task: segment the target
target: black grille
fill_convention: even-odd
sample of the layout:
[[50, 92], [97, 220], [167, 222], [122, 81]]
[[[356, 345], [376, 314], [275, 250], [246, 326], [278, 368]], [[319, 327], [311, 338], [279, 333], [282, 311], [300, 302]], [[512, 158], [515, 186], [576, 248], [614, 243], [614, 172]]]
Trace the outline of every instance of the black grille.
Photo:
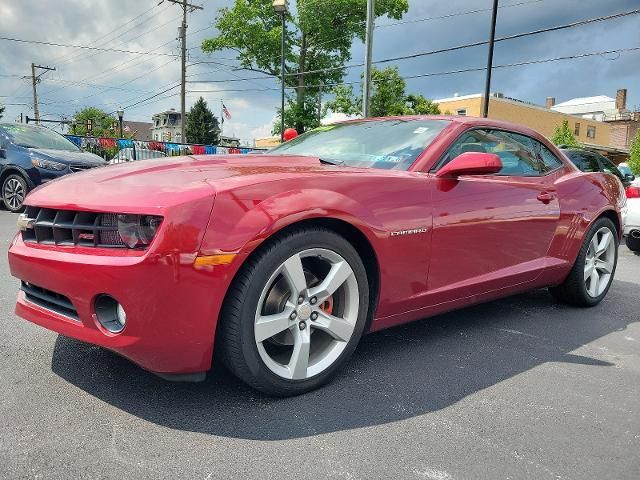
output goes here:
[[76, 309], [67, 297], [58, 293], [39, 287], [31, 283], [22, 281], [21, 285], [21, 289], [25, 294], [26, 299], [30, 302], [47, 309], [79, 321], [79, 318]]
[[117, 224], [117, 215], [110, 213], [85, 212], [66, 210], [60, 210], [28, 206], [24, 213], [29, 219], [33, 219], [33, 227], [22, 231], [23, 241], [44, 244], [67, 246], [78, 246], [116, 248], [124, 248], [125, 246], [118, 233]]
[[96, 167], [98, 165], [84, 164], [71, 164], [69, 167], [72, 173], [73, 172], [77, 172], [85, 170]]

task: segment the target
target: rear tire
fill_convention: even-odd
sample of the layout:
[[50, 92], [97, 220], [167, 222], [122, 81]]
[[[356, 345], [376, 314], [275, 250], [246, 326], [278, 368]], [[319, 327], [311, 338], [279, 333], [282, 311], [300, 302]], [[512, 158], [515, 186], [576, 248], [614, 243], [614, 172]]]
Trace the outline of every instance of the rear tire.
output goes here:
[[593, 223], [585, 235], [583, 244], [572, 269], [565, 281], [558, 286], [549, 288], [550, 292], [556, 301], [580, 307], [592, 307], [598, 304], [606, 295], [612, 283], [617, 263], [618, 251], [618, 236], [616, 228], [612, 221], [605, 217], [601, 217]]
[[28, 192], [28, 185], [24, 178], [19, 174], [11, 174], [6, 177], [2, 183], [2, 199], [6, 208], [10, 211], [16, 213], [22, 212], [24, 208], [23, 202]]
[[367, 319], [369, 302], [369, 288], [365, 267], [356, 250], [346, 239], [327, 229], [309, 226], [266, 241], [258, 252], [249, 258], [238, 273], [227, 294], [221, 314], [216, 346], [217, 357], [236, 376], [253, 388], [274, 396], [294, 396], [310, 391], [326, 383], [348, 360], [354, 351], [363, 333]]
[[640, 251], [640, 238], [633, 238], [630, 234], [626, 236], [626, 240], [625, 241], [627, 246], [629, 250], [636, 252]]

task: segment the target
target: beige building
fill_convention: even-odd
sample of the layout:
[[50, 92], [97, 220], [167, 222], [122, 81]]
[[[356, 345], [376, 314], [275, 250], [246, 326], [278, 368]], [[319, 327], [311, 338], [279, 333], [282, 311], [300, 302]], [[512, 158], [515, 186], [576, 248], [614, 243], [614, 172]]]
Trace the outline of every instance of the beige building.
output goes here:
[[[577, 139], [583, 144], [604, 147], [610, 147], [611, 126], [601, 121], [587, 119], [579, 116], [553, 111], [548, 108], [497, 94], [493, 94], [489, 101], [489, 118], [517, 123], [531, 128], [550, 138], [556, 127], [562, 124], [563, 120], [568, 120], [570, 128], [574, 131]], [[434, 100], [439, 106], [442, 113], [455, 115], [482, 116], [483, 96], [479, 94], [468, 95]]]
[[280, 136], [273, 136], [269, 137], [264, 137], [255, 139], [255, 147], [262, 148], [271, 148], [277, 146], [281, 143], [280, 140]]

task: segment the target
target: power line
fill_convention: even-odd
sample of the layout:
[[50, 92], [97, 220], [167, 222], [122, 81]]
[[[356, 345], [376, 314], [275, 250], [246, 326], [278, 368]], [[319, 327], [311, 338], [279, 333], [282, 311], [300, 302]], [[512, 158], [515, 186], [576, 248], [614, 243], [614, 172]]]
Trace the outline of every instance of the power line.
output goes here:
[[[604, 16], [596, 17], [561, 25], [500, 37], [495, 39], [495, 42], [510, 40], [548, 32], [561, 30], [589, 24], [599, 22], [620, 18], [640, 13], [640, 9], [636, 9], [630, 11]], [[395, 57], [374, 61], [371, 63], [376, 64], [388, 63], [442, 53], [445, 53], [488, 44], [489, 42], [485, 40], [459, 45], [413, 54]], [[351, 68], [362, 67], [365, 63], [357, 63], [343, 66], [312, 70], [303, 72], [305, 75], [310, 74]], [[285, 76], [296, 76], [300, 73], [290, 73]]]
[[[490, 8], [485, 8], [481, 9], [477, 9], [459, 12], [454, 12], [437, 16], [427, 17], [390, 23], [375, 24], [375, 28], [384, 28], [397, 26], [407, 24], [439, 20], [479, 13], [482, 13], [493, 10]], [[522, 1], [517, 3], [502, 5], [498, 7], [499, 9], [517, 7], [541, 2], [545, 0], [529, 0], [527, 1]], [[312, 45], [312, 48], [316, 48], [320, 46], [326, 45], [342, 39], [352, 37], [352, 35], [343, 35], [332, 39]], [[367, 21], [361, 21], [356, 25], [365, 25]]]
[[[559, 61], [572, 60], [595, 56], [600, 56], [615, 53], [625, 53], [639, 51], [640, 47], [632, 47], [610, 50], [577, 54], [544, 59], [532, 60], [503, 64], [493, 66], [494, 69], [499, 68], [510, 68], [529, 65], [555, 62]], [[480, 67], [473, 67], [462, 69], [404, 76], [402, 78], [406, 80], [410, 79], [457, 74], [471, 72], [486, 71], [486, 66]], [[190, 93], [207, 93], [249, 91], [278, 91], [278, 88], [264, 88], [262, 89], [247, 89], [213, 90], [190, 90]], [[357, 84], [361, 81], [350, 81], [348, 82], [342, 82], [318, 84], [307, 84], [303, 86], [306, 88], [323, 88]], [[296, 87], [286, 87], [293, 91]]]
[[[125, 23], [118, 26], [105, 34], [98, 37], [91, 42], [90, 41], [90, 45], [95, 45], [98, 41], [103, 40], [108, 37], [115, 33], [122, 28], [126, 26], [155, 9], [159, 5], [153, 5], [153, 6]], [[58, 64], [63, 64], [67, 63], [72, 60], [76, 59], [80, 57], [85, 53], [81, 52], [77, 53], [76, 52], [64, 55], [55, 60]], [[130, 31], [132, 29], [129, 29], [124, 32], [118, 33], [122, 35]], [[150, 17], [144, 19], [148, 22], [148, 18], [154, 18], [157, 14]], [[136, 24], [133, 28], [141, 24]]]
[[29, 40], [0, 36], [0, 40], [22, 43], [35, 44], [68, 48], [74, 48], [98, 51], [121, 53], [141, 55], [167, 56], [176, 57], [180, 55], [158, 52], [157, 53], [151, 52], [145, 52], [129, 50], [109, 48], [91, 47], [93, 46], [70, 44], [65, 44], [33, 40]]

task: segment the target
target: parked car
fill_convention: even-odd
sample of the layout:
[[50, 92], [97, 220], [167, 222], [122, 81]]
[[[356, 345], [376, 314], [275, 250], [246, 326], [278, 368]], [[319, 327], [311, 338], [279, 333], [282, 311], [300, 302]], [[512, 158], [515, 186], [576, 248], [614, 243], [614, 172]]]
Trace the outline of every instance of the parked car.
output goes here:
[[561, 148], [561, 150], [582, 172], [603, 172], [613, 174], [626, 186], [630, 185], [636, 178], [630, 171], [623, 173], [615, 164], [605, 157], [595, 152], [583, 149], [567, 148]]
[[93, 154], [83, 152], [63, 136], [49, 129], [43, 127], [20, 124], [0, 123], [0, 182], [2, 190], [2, 199], [7, 209], [13, 212], [19, 212], [23, 210], [23, 201], [28, 192], [37, 186], [64, 175], [107, 164], [102, 158]]
[[625, 242], [628, 248], [633, 251], [638, 252], [640, 251], [640, 185], [634, 184], [633, 185], [626, 187], [627, 205], [627, 212], [624, 230]]
[[346, 363], [364, 333], [532, 289], [548, 287], [557, 300], [581, 307], [595, 306], [606, 296], [615, 273], [625, 197], [621, 182], [606, 173], [581, 173], [547, 139], [528, 128], [494, 120], [466, 117], [425, 116], [359, 120], [318, 128], [261, 155], [197, 156], [131, 162], [57, 181], [31, 193], [9, 252], [10, 271], [22, 282], [15, 312], [20, 316], [59, 333], [111, 349], [147, 369], [169, 379], [200, 381], [216, 357], [247, 384], [271, 395], [298, 395], [324, 384]]
[[631, 180], [631, 184], [635, 186], [640, 186], [640, 179], [636, 178], [628, 164], [629, 163], [623, 162], [618, 165], [618, 169], [627, 179]]
[[133, 160], [142, 160], [156, 158], [162, 158], [167, 157], [166, 153], [157, 150], [137, 149], [135, 151], [135, 159], [134, 158], [134, 149], [130, 147], [121, 149], [109, 162], [111, 164], [133, 161]]

